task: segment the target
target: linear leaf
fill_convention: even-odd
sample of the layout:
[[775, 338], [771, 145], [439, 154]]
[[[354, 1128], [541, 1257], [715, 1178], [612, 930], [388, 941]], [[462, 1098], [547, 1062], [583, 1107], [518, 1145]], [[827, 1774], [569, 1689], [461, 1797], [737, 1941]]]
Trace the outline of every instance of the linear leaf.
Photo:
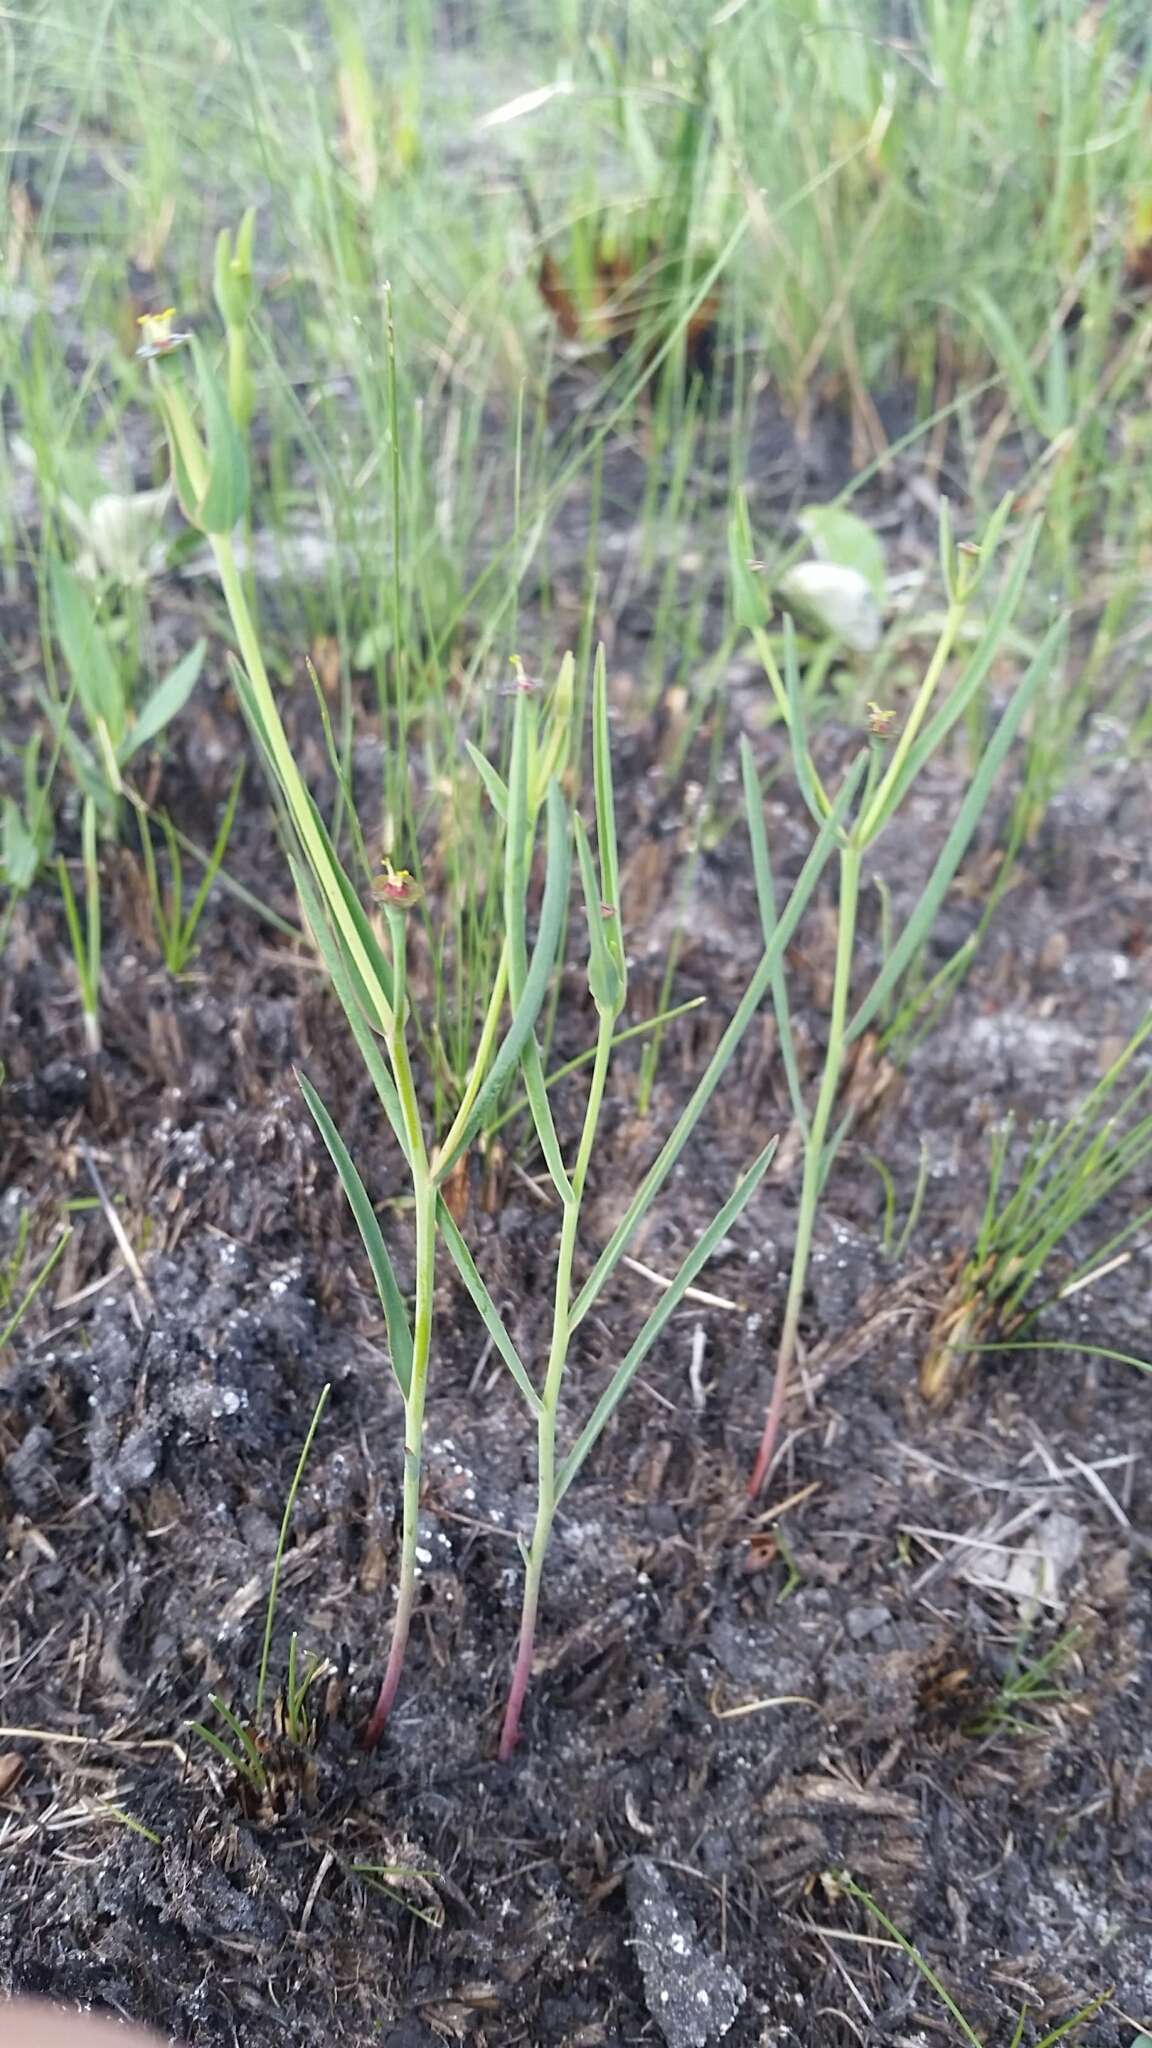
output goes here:
[[103, 724], [115, 748], [122, 740], [127, 714], [127, 699], [123, 678], [96, 620], [90, 599], [73, 572], [57, 559], [51, 560], [49, 570], [55, 627], [64, 659], [89, 723], [95, 728]]
[[472, 742], [466, 740], [465, 748], [483, 783], [494, 809], [501, 820], [507, 824], [508, 810], [508, 794], [507, 787], [492, 764]]
[[597, 849], [601, 880], [600, 895], [612, 915], [602, 930], [608, 952], [615, 966], [619, 983], [618, 1009], [623, 1004], [627, 983], [626, 962], [621, 925], [618, 843], [616, 827], [605, 653], [602, 642], [597, 650], [593, 691], [593, 748]]
[[615, 912], [601, 900], [600, 887], [583, 821], [578, 814], [572, 820], [585, 903], [589, 943], [588, 986], [598, 1012], [615, 1017], [619, 1014], [624, 994], [621, 975], [609, 946], [605, 927], [608, 914], [615, 920]]
[[546, 797], [546, 873], [540, 920], [533, 955], [505, 1037], [495, 1057], [466, 1124], [452, 1150], [437, 1161], [435, 1179], [441, 1184], [457, 1158], [470, 1142], [521, 1061], [521, 1055], [531, 1035], [551, 979], [567, 908], [571, 863], [571, 848], [566, 807], [557, 785], [551, 783]]
[[877, 978], [847, 1027], [845, 1043], [850, 1044], [871, 1022], [927, 938], [941, 904], [989, 800], [993, 782], [1037, 690], [1049, 672], [1056, 651], [1065, 633], [1065, 621], [1056, 621], [1047, 634], [986, 746], [963, 802], [923, 892]]
[[326, 1107], [307, 1077], [297, 1068], [296, 1075], [301, 1091], [337, 1170], [346, 1197], [351, 1208], [371, 1266], [388, 1333], [391, 1367], [405, 1404], [412, 1388], [413, 1338], [404, 1303], [380, 1228], [361, 1176]]
[[775, 934], [701, 1078], [672, 1131], [600, 1255], [573, 1306], [569, 1328], [574, 1329], [585, 1316], [618, 1263], [636, 1227], [648, 1211], [678, 1159], [771, 985], [772, 975], [791, 939], [825, 866], [866, 767], [867, 756], [861, 753], [845, 778], [816, 839], [777, 924]]
[[198, 338], [193, 335], [191, 344], [201, 393], [208, 457], [208, 484], [197, 510], [197, 522], [208, 534], [229, 534], [247, 510], [250, 493], [249, 465], [244, 442], [230, 412], [226, 392]]
[[560, 1500], [579, 1471], [626, 1392], [639, 1367], [702, 1268], [757, 1189], [776, 1151], [778, 1140], [773, 1138], [737, 1185], [729, 1199], [709, 1225], [650, 1314], [598, 1403], [574, 1446], [562, 1463], [556, 1484], [556, 1500]]
[[530, 1379], [512, 1339], [473, 1260], [470, 1250], [443, 1200], [438, 1198], [438, 1224], [462, 1280], [501, 1358], [534, 1415], [543, 1413], [543, 1405]]
[[[1037, 519], [1029, 531], [1005, 580], [977, 645], [969, 657], [957, 685], [942, 702], [913, 745], [901, 773], [888, 795], [883, 816], [869, 836], [874, 839], [888, 817], [898, 808], [910, 786], [982, 687], [1004, 643], [1005, 636], [1021, 598], [1039, 537], [1041, 522]], [[1046, 639], [1050, 640], [1059, 622], [1055, 622]]]
[[163, 731], [182, 709], [199, 679], [207, 643], [202, 638], [189, 650], [145, 701], [117, 750], [117, 761], [122, 766], [142, 747]]
[[[509, 797], [503, 899], [509, 966], [509, 990], [514, 1016], [520, 1011], [527, 984], [526, 909], [533, 831], [528, 799], [528, 765], [535, 752], [535, 707], [528, 692], [517, 692], [509, 776]], [[545, 1088], [539, 1049], [534, 1036], [534, 1019], [523, 1037], [520, 1061], [532, 1118], [548, 1170], [562, 1202], [573, 1200]]]

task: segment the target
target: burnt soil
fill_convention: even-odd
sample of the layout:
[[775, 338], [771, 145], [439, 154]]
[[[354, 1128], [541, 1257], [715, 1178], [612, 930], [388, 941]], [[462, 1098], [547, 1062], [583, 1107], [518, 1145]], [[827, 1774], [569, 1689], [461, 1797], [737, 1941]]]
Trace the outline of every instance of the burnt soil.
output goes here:
[[[976, 963], [937, 1028], [900, 1063], [856, 1076], [863, 1113], [826, 1190], [785, 1452], [762, 1502], [745, 1501], [791, 1246], [799, 1158], [770, 1021], [751, 1033], [634, 1253], [669, 1272], [768, 1134], [783, 1134], [773, 1171], [702, 1279], [721, 1301], [684, 1304], [563, 1508], [546, 1579], [534, 1682], [517, 1760], [493, 1760], [518, 1611], [518, 1535], [531, 1527], [533, 1439], [513, 1388], [449, 1271], [441, 1270], [427, 1434], [421, 1598], [401, 1702], [376, 1755], [356, 1746], [387, 1641], [399, 1523], [400, 1411], [360, 1245], [293, 1079], [303, 1065], [353, 1142], [408, 1277], [399, 1165], [341, 1021], [306, 954], [218, 889], [190, 972], [174, 982], [158, 962], [135, 854], [121, 848], [107, 874], [103, 1054], [86, 1059], [58, 898], [39, 887], [16, 917], [1, 991], [0, 1220], [11, 1244], [23, 1213], [43, 1248], [70, 1200], [74, 1237], [0, 1367], [0, 1983], [149, 2020], [195, 2048], [531, 2043], [547, 2048], [718, 2038], [735, 2046], [956, 2039], [955, 2024], [890, 1936], [838, 1880], [846, 1871], [924, 1952], [982, 2037], [1007, 2041], [1022, 2005], [1029, 2039], [1106, 1990], [1090, 2039], [1123, 2043], [1152, 2010], [1152, 1751], [1143, 1712], [1151, 1650], [1146, 1382], [1129, 1367], [1063, 1348], [983, 1357], [940, 1414], [915, 1391], [927, 1331], [982, 1200], [991, 1122], [1066, 1112], [1144, 1013], [1149, 993], [1149, 773], [1089, 731], [1079, 765], [1027, 849]], [[619, 1054], [593, 1173], [583, 1271], [672, 1120], [758, 958], [758, 930], [731, 764], [739, 725], [755, 733], [779, 872], [797, 873], [809, 836], [753, 681], [733, 673], [713, 831], [694, 875], [673, 994], [708, 999], [667, 1033], [648, 1113], [638, 1107], [639, 1051]], [[255, 1812], [190, 1726], [211, 1693], [251, 1706], [277, 1523], [308, 1421], [324, 1384], [332, 1389], [292, 1522], [271, 1669], [283, 1673], [290, 1630], [337, 1669], [313, 1752], [276, 1751], [277, 1801]], [[707, 731], [681, 780], [666, 776], [667, 727], [636, 714], [618, 688], [618, 792], [635, 1016], [655, 1009], [696, 816]], [[557, 1223], [524, 1132], [509, 1126], [499, 1155], [474, 1162], [466, 1234], [526, 1356], [540, 1364]], [[194, 837], [210, 837], [243, 736], [219, 654], [156, 772], [155, 796]], [[1043, 1316], [1044, 1337], [1146, 1350], [1146, 1255]], [[653, 1299], [650, 1281], [625, 1267], [581, 1333], [564, 1398], [570, 1437]], [[945, 833], [962, 784], [960, 762], [935, 768], [880, 850], [898, 911]], [[264, 902], [293, 915], [268, 806], [251, 771], [228, 865]], [[825, 889], [790, 956], [800, 1039], [819, 1050], [834, 931]], [[975, 927], [1007, 813], [1006, 792], [970, 854], [933, 940], [936, 965]], [[922, 1220], [902, 1260], [884, 1257], [881, 1156], [907, 1209], [924, 1141], [931, 1164]], [[1150, 1196], [1135, 1186], [1057, 1254], [1055, 1280]], [[1043, 1697], [995, 1715], [1005, 1676], [1056, 1647]], [[18, 604], [3, 621], [16, 674], [35, 679], [35, 614]], [[574, 967], [560, 1005], [562, 1049], [588, 1043], [587, 997]], [[134, 1278], [94, 1194], [94, 1167], [141, 1265]], [[557, 1096], [567, 1136], [581, 1109], [574, 1082]], [[856, 742], [834, 725], [824, 741], [830, 765]], [[354, 1865], [391, 1869], [375, 1889]]]

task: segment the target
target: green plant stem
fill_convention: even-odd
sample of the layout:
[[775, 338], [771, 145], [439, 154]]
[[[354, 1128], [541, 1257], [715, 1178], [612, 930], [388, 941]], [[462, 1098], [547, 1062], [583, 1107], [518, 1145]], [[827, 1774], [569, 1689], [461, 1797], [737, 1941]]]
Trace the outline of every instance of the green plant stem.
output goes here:
[[525, 1559], [525, 1580], [517, 1654], [501, 1732], [499, 1759], [508, 1762], [518, 1738], [523, 1703], [531, 1675], [541, 1579], [557, 1505], [555, 1453], [558, 1405], [572, 1333], [572, 1272], [583, 1191], [603, 1100], [617, 1012], [603, 1007], [599, 1011], [596, 1053], [576, 1163], [571, 1178], [571, 1197], [565, 1203], [558, 1251], [552, 1334], [538, 1426], [537, 1510], [532, 1540]]
[[885, 772], [870, 802], [866, 804], [856, 830], [856, 837], [861, 849], [876, 837], [898, 799], [900, 778], [913, 745], [941, 682], [942, 675], [966, 615], [967, 594], [953, 601], [947, 612], [940, 636], [912, 707], [904, 724]]
[[840, 850], [839, 921], [828, 1042], [819, 1093], [805, 1145], [803, 1175], [795, 1244], [772, 1391], [756, 1461], [747, 1488], [753, 1498], [762, 1487], [773, 1461], [789, 1387], [810, 1258], [816, 1214], [826, 1171], [825, 1153], [829, 1127], [841, 1080], [863, 852], [855, 837]]
[[378, 1741], [394, 1703], [402, 1676], [416, 1589], [424, 1407], [432, 1337], [435, 1272], [437, 1190], [426, 1153], [415, 1088], [403, 1032], [402, 1006], [398, 1004], [393, 1054], [393, 1069], [404, 1121], [415, 1200], [416, 1280], [413, 1320], [413, 1354], [408, 1396], [405, 1401], [405, 1437], [400, 1574], [388, 1661], [375, 1706], [362, 1737], [363, 1748], [371, 1749]]

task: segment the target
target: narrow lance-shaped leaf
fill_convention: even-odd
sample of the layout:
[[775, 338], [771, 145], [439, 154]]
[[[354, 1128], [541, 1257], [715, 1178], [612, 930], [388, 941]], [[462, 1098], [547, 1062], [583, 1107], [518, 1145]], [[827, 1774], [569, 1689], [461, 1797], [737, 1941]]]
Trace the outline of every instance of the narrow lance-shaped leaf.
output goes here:
[[293, 857], [290, 866], [306, 922], [346, 1015], [362, 1057], [400, 1147], [407, 1158], [407, 1137], [395, 1082], [381, 1050], [355, 970], [323, 910], [316, 888], [304, 863]]
[[451, 1150], [437, 1160], [435, 1180], [441, 1185], [456, 1160], [469, 1144], [520, 1063], [523, 1050], [529, 1042], [550, 983], [567, 908], [571, 863], [571, 848], [566, 807], [557, 786], [551, 784], [546, 799], [546, 861], [545, 886], [538, 931], [532, 958], [510, 1024], [465, 1126]]
[[[1006, 632], [1021, 599], [1039, 536], [1040, 522], [1034, 522], [1009, 571], [979, 641], [967, 660], [959, 680], [916, 739], [899, 774], [885, 798], [881, 815], [869, 824], [869, 840], [873, 840], [903, 800], [912, 783], [972, 702], [1002, 650]], [[1048, 646], [1063, 624], [1057, 620], [1042, 645]]]
[[500, 1356], [533, 1414], [539, 1416], [542, 1411], [542, 1404], [503, 1320], [476, 1265], [468, 1246], [442, 1198], [438, 1199], [438, 1225], [462, 1280]]
[[226, 392], [197, 337], [193, 336], [191, 344], [200, 388], [207, 445], [208, 469], [207, 488], [197, 507], [197, 522], [207, 534], [230, 534], [248, 509], [250, 486], [247, 451], [230, 411]]
[[578, 860], [585, 902], [589, 940], [588, 986], [597, 1009], [603, 1016], [617, 1016], [624, 998], [621, 977], [607, 941], [605, 927], [606, 920], [616, 916], [612, 906], [602, 903], [598, 878], [595, 873], [592, 856], [582, 819], [577, 814], [573, 821]]
[[494, 766], [472, 742], [466, 740], [465, 748], [483, 783], [495, 811], [502, 822], [507, 823], [508, 813], [508, 793], [507, 788]]
[[297, 1069], [297, 1079], [307, 1105], [333, 1161], [367, 1253], [387, 1327], [391, 1365], [403, 1400], [409, 1400], [412, 1376], [413, 1338], [404, 1303], [378, 1222], [360, 1174], [341, 1135], [318, 1094], [305, 1075]]
[[139, 749], [161, 733], [180, 712], [194, 689], [200, 674], [207, 644], [202, 638], [190, 649], [144, 702], [117, 750], [117, 760], [122, 767]]
[[1059, 620], [1050, 630], [988, 743], [956, 818], [925, 887], [887, 961], [848, 1026], [844, 1043], [851, 1044], [871, 1022], [926, 940], [942, 902], [988, 802], [992, 785], [1033, 697], [1048, 674], [1066, 628]]
[[72, 571], [56, 558], [50, 562], [49, 574], [56, 631], [67, 668], [86, 715], [94, 729], [103, 724], [114, 748], [123, 740], [127, 711], [126, 691], [120, 671], [97, 624], [89, 597]]
[[806, 715], [803, 699], [795, 624], [791, 617], [786, 617], [783, 626], [784, 648], [784, 678], [788, 711], [788, 728], [797, 782], [805, 802], [815, 822], [819, 825], [828, 812], [828, 799], [815, 772], [808, 739]]
[[561, 1499], [595, 1445], [643, 1361], [694, 1280], [757, 1189], [776, 1151], [778, 1139], [772, 1138], [697, 1243], [654, 1308], [599, 1401], [578, 1440], [561, 1465], [556, 1486], [556, 1501]]
[[597, 650], [593, 688], [593, 735], [594, 785], [601, 900], [608, 914], [603, 930], [607, 950], [615, 969], [619, 987], [615, 1008], [623, 1007], [627, 985], [627, 969], [621, 922], [618, 843], [616, 827], [605, 652], [602, 643]]
[[[530, 692], [521, 689], [516, 696], [508, 790], [509, 796], [503, 901], [509, 964], [509, 993], [514, 1012], [520, 1008], [527, 982], [526, 909], [533, 832], [528, 803], [528, 769], [534, 749], [535, 711]], [[566, 1172], [544, 1084], [541, 1060], [533, 1030], [524, 1039], [520, 1060], [532, 1118], [548, 1170], [562, 1202], [572, 1201], [572, 1189]]]
[[[391, 1029], [392, 989], [391, 969], [358, 896], [340, 862], [317, 806], [301, 782], [298, 790], [287, 789], [277, 767], [255, 692], [243, 667], [233, 657], [229, 666], [243, 709], [258, 741], [273, 791], [278, 794], [285, 823], [298, 853], [301, 868], [306, 864], [325, 903], [333, 926], [338, 934], [349, 974], [368, 1015], [385, 1034]], [[306, 842], [300, 816], [306, 815], [312, 834], [311, 846]]]
[[574, 1329], [587, 1313], [620, 1260], [633, 1233], [652, 1204], [677, 1161], [752, 1020], [771, 987], [772, 975], [789, 943], [819, 879], [866, 767], [866, 756], [862, 753], [847, 776], [820, 830], [759, 965], [687, 1105], [596, 1262], [574, 1304], [569, 1326]]

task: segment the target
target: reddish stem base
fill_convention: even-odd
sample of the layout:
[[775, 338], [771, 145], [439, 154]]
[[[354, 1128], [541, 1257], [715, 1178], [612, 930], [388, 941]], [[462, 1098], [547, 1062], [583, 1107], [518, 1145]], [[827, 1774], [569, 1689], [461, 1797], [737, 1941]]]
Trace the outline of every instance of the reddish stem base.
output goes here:
[[379, 1740], [397, 1695], [403, 1668], [408, 1632], [407, 1625], [401, 1630], [398, 1626], [393, 1636], [387, 1667], [372, 1714], [363, 1731], [360, 1739], [361, 1747], [367, 1751], [373, 1749]]
[[537, 1587], [529, 1585], [525, 1592], [517, 1654], [503, 1721], [498, 1756], [501, 1763], [510, 1761], [519, 1736], [521, 1713], [531, 1675], [537, 1614]]
[[788, 1376], [786, 1360], [778, 1363], [770, 1402], [767, 1410], [763, 1432], [754, 1467], [747, 1485], [748, 1498], [755, 1498], [760, 1491], [773, 1465], [783, 1416], [788, 1387]]

